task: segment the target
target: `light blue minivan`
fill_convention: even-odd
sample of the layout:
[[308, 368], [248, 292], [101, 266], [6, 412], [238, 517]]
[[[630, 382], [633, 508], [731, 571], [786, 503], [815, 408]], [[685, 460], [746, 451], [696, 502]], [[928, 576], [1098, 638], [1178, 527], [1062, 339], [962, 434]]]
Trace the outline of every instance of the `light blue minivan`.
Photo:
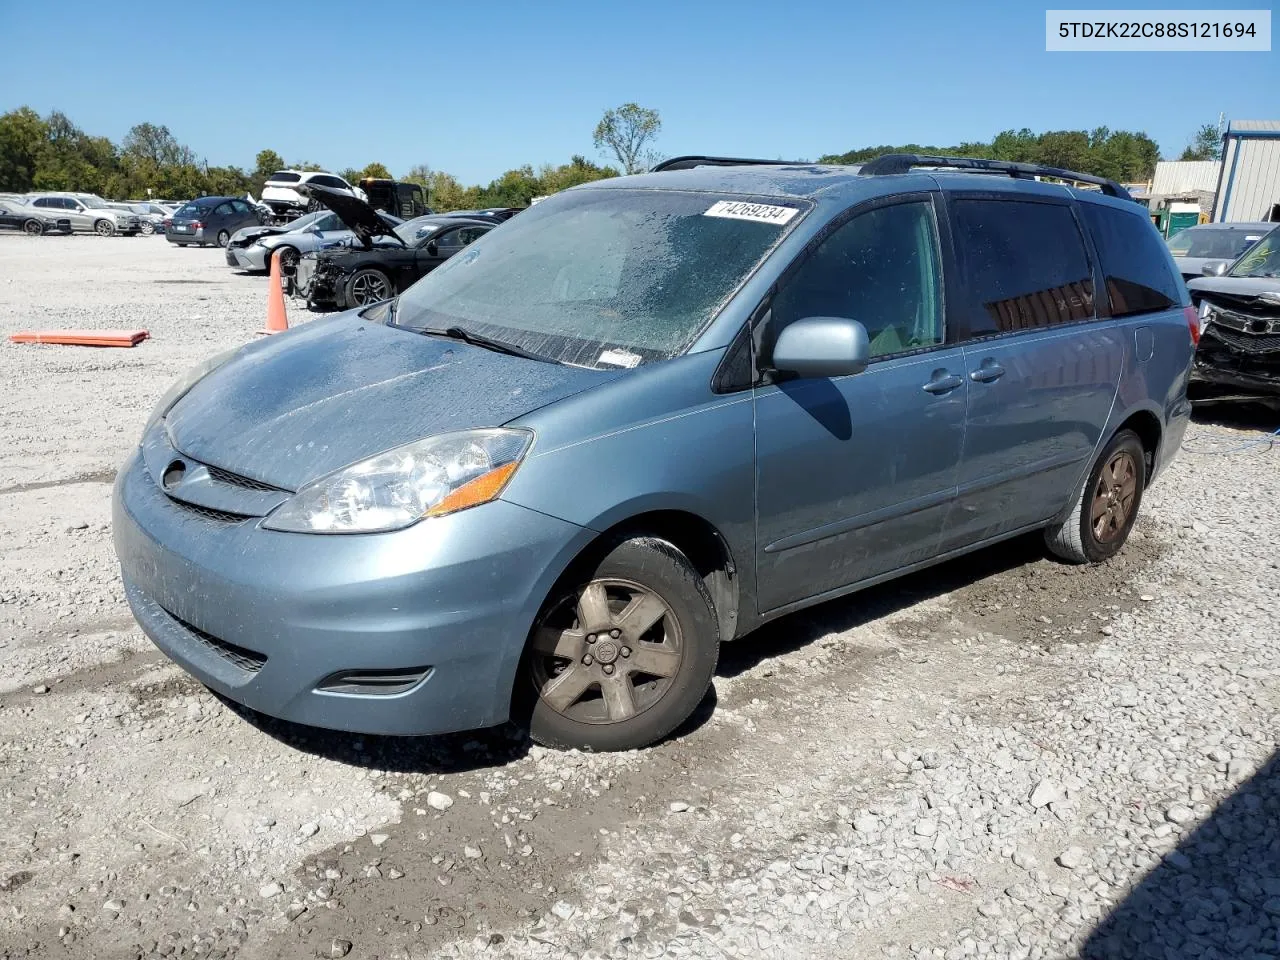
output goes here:
[[967, 159], [890, 155], [856, 168], [695, 157], [673, 160], [649, 174], [591, 183], [549, 198], [486, 235], [394, 300], [313, 322], [206, 362], [162, 397], [114, 488], [114, 534], [128, 599], [141, 626], [165, 653], [221, 695], [274, 717], [348, 731], [416, 736], [521, 721], [544, 744], [600, 750], [639, 748], [674, 732], [709, 690], [720, 642], [743, 637], [767, 620], [1037, 528], [1053, 552], [1072, 562], [1104, 562], [1124, 545], [1146, 488], [1176, 452], [1189, 416], [1186, 391], [1198, 324], [1170, 255], [1142, 209], [1115, 183], [1065, 171]]

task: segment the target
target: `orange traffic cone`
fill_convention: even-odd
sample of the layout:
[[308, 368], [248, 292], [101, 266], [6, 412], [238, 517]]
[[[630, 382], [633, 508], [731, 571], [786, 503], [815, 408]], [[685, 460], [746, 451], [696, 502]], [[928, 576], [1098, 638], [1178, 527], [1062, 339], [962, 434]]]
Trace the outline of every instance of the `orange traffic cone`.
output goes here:
[[266, 327], [258, 333], [265, 334], [274, 334], [288, 330], [288, 323], [283, 290], [278, 251], [271, 254]]

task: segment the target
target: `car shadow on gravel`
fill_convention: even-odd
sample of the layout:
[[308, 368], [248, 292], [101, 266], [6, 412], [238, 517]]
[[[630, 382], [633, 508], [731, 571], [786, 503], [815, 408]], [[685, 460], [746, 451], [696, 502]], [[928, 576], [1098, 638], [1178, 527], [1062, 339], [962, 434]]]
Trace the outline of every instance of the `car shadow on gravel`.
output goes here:
[[740, 640], [722, 645], [717, 676], [734, 677], [748, 671], [764, 660], [794, 652], [831, 633], [847, 631], [926, 601], [1046, 558], [1042, 535], [1035, 533], [1011, 539], [939, 565], [771, 621]]
[[1185, 958], [1268, 958], [1280, 955], [1280, 754], [1274, 754], [1264, 766], [1219, 805], [1212, 815], [1162, 860], [1095, 930], [1080, 952], [1084, 960], [1125, 960], [1147, 957], [1181, 960]]
[[531, 744], [526, 732], [511, 724], [493, 728], [439, 736], [407, 737], [363, 735], [306, 726], [266, 716], [210, 691], [226, 706], [255, 728], [290, 748], [350, 766], [394, 772], [455, 774], [504, 765], [525, 756]]

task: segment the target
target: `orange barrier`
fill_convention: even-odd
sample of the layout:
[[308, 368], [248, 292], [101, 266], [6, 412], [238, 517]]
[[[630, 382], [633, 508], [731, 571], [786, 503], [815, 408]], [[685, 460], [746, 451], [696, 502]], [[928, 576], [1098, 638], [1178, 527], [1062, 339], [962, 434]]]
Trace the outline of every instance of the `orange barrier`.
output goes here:
[[15, 343], [74, 345], [106, 347], [133, 347], [150, 336], [148, 330], [51, 330], [47, 331], [25, 331], [13, 334], [9, 339]]
[[288, 323], [284, 297], [278, 252], [271, 253], [266, 327], [258, 333], [265, 334], [274, 334], [288, 330]]

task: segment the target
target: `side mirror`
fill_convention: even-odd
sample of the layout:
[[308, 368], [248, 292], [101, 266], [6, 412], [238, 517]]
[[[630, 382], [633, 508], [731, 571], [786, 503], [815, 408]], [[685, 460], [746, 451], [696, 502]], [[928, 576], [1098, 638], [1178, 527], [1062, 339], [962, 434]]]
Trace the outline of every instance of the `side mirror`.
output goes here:
[[433, 239], [427, 243], [425, 248], [426, 252], [429, 256], [437, 256], [439, 252], [438, 244]]
[[1202, 275], [1209, 277], [1218, 277], [1225, 274], [1231, 263], [1225, 260], [1212, 260], [1202, 264]]
[[863, 372], [869, 360], [869, 342], [866, 328], [857, 320], [835, 317], [809, 317], [794, 322], [782, 330], [773, 349], [773, 368], [779, 372], [790, 373], [802, 378], [825, 378], [846, 376]]

